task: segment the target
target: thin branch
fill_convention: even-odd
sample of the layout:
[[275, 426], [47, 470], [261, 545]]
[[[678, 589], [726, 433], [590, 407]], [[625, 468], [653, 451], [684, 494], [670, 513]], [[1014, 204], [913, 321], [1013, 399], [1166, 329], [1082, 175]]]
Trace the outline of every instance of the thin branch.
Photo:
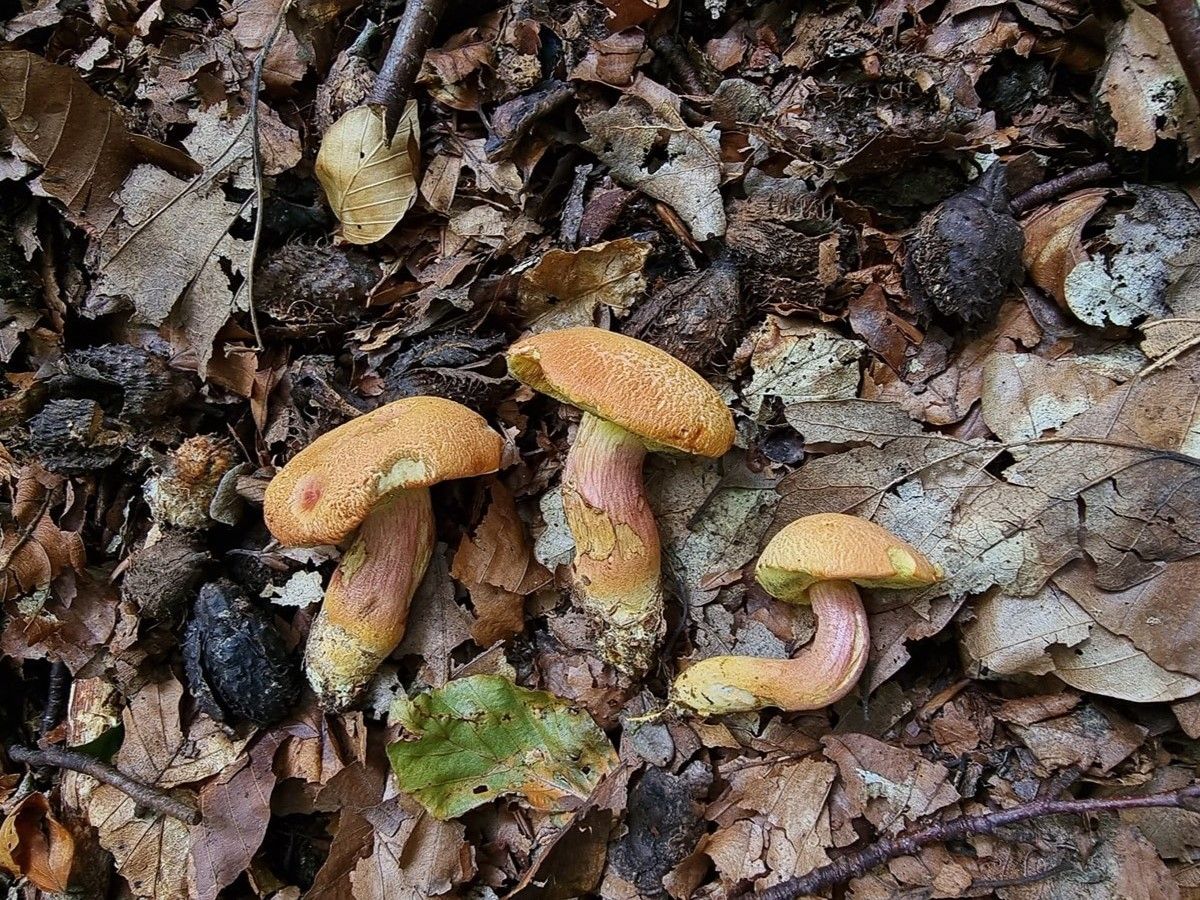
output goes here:
[[1043, 203], [1079, 188], [1112, 178], [1116, 174], [1108, 162], [1101, 162], [1070, 171], [1029, 189], [1012, 199], [1010, 206], [1014, 215], [1021, 216]]
[[893, 838], [885, 838], [808, 873], [756, 894], [762, 900], [786, 900], [824, 890], [863, 875], [892, 859], [917, 853], [925, 845], [955, 841], [977, 834], [994, 834], [1002, 827], [1031, 819], [1059, 815], [1076, 815], [1144, 808], [1196, 808], [1200, 795], [1200, 784], [1193, 784], [1183, 789], [1140, 797], [1072, 800], [1042, 800], [987, 814], [960, 817]]
[[9, 746], [7, 753], [13, 761], [25, 763], [31, 766], [54, 766], [86, 774], [125, 793], [140, 806], [194, 825], [200, 821], [200, 813], [189, 805], [176, 799], [159, 789], [131, 778], [110, 765], [80, 752], [58, 747], [36, 749], [19, 746]]
[[1194, 0], [1157, 0], [1157, 10], [1176, 55], [1197, 99], [1200, 100], [1200, 9]]
[[242, 286], [246, 290], [249, 315], [257, 351], [263, 349], [254, 300], [254, 273], [264, 220], [264, 194], [258, 107], [263, 71], [268, 56], [282, 29], [293, 0], [284, 0], [277, 15], [270, 33], [261, 48], [254, 62], [250, 93], [249, 124], [251, 135], [251, 154], [254, 180], [255, 220], [246, 278]]
[[413, 85], [439, 20], [448, 4], [448, 0], [408, 0], [393, 40], [367, 102], [383, 107], [386, 139], [390, 145], [405, 105], [411, 94]]

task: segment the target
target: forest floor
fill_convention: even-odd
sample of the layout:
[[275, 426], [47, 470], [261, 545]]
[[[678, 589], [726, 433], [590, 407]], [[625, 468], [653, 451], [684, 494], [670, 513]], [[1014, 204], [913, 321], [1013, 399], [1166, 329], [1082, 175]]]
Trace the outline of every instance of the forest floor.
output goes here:
[[[408, 0], [4, 0], [0, 52], [0, 728], [0, 877], [13, 897], [533, 898], [788, 897], [1200, 898], [1200, 152], [1200, 15], [1191, 1], [957, 0], [803, 3], [720, 0]], [[275, 472], [320, 435], [388, 402], [418, 395], [444, 396], [475, 410], [504, 441], [500, 471], [432, 488], [436, 539], [402, 639], [355, 709], [325, 713], [299, 674], [305, 639], [344, 546], [282, 547], [263, 522], [263, 495]], [[643, 677], [622, 673], [600, 658], [595, 627], [572, 600], [573, 541], [559, 484], [580, 413], [513, 380], [504, 352], [525, 334], [594, 324], [658, 346], [703, 375], [734, 413], [735, 446], [720, 459], [649, 454], [644, 477], [663, 549], [666, 633]], [[817, 630], [810, 607], [776, 601], [752, 577], [766, 541], [797, 516], [833, 512], [873, 519], [943, 568], [944, 580], [916, 590], [865, 590], [872, 648], [862, 681], [832, 707], [698, 717], [665, 705], [675, 676], [707, 656], [795, 657]], [[350, 155], [351, 181], [325, 170], [344, 116], [388, 92], [395, 138]], [[390, 56], [405, 72], [374, 81], [400, 23], [438, 17]], [[363, 216], [360, 188], [386, 212]]]

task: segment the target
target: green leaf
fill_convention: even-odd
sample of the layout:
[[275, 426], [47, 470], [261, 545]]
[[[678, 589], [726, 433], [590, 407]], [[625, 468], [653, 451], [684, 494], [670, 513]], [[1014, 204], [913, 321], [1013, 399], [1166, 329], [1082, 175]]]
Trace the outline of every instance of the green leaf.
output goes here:
[[534, 809], [560, 813], [576, 807], [588, 797], [604, 775], [616, 768], [618, 758], [607, 738], [587, 713], [551, 694], [522, 688], [500, 675], [479, 675], [452, 681], [443, 688], [394, 705], [391, 715], [412, 738], [391, 744], [388, 752], [398, 785], [440, 820], [458, 817], [469, 810], [504, 795], [516, 794]]

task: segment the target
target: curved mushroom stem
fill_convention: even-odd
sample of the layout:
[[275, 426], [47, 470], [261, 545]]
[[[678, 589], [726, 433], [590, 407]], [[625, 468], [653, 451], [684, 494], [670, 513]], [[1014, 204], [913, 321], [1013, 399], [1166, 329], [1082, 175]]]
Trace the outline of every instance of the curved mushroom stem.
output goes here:
[[864, 670], [869, 650], [868, 622], [859, 592], [852, 582], [839, 580], [817, 582], [808, 589], [807, 596], [818, 619], [816, 636], [812, 642], [794, 658], [784, 660], [737, 656], [717, 656], [700, 661], [677, 677], [672, 688], [672, 706], [704, 716], [756, 710], [770, 706], [789, 711], [820, 709], [840, 700], [854, 687]]
[[657, 528], [644, 491], [641, 468], [647, 448], [640, 439], [615, 424], [585, 412], [566, 462], [562, 480], [564, 511], [576, 545], [574, 572], [578, 602], [593, 620], [601, 656], [620, 669], [635, 676], [645, 671], [665, 630], [661, 581], [661, 553]]
[[364, 520], [330, 581], [320, 612], [312, 624], [305, 653], [305, 672], [323, 707], [334, 711], [348, 707], [404, 636], [411, 601], [429, 563], [434, 540], [434, 525], [430, 495], [427, 487], [396, 491], [380, 502]]

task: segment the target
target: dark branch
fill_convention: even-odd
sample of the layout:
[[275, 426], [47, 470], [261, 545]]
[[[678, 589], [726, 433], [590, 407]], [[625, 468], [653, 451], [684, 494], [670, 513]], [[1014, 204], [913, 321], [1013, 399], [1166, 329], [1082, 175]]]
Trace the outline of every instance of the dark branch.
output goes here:
[[1194, 0], [1158, 0], [1157, 9], [1171, 43], [1196, 98], [1200, 101], [1200, 9]]
[[1043, 203], [1079, 188], [1112, 178], [1115, 174], [1109, 163], [1102, 162], [1071, 171], [1024, 191], [1011, 201], [1010, 206], [1014, 215], [1021, 216]]
[[754, 895], [764, 900], [787, 900], [838, 885], [865, 874], [894, 858], [915, 854], [925, 845], [955, 841], [976, 834], [993, 834], [1001, 827], [1031, 819], [1057, 815], [1074, 815], [1142, 808], [1194, 808], [1200, 798], [1200, 783], [1179, 790], [1140, 797], [1072, 800], [1041, 800], [988, 814], [960, 817], [892, 838], [885, 838], [799, 877], [792, 879]]
[[90, 776], [123, 792], [135, 801], [138, 805], [194, 825], [200, 821], [200, 814], [196, 809], [172, 797], [163, 791], [129, 777], [110, 765], [80, 752], [58, 747], [36, 749], [19, 746], [10, 746], [7, 753], [12, 760], [34, 766], [54, 766], [79, 772]]
[[389, 143], [393, 137], [404, 107], [412, 92], [412, 87], [439, 20], [447, 5], [447, 0], [408, 0], [393, 40], [368, 100], [369, 104], [382, 106], [387, 138]]

